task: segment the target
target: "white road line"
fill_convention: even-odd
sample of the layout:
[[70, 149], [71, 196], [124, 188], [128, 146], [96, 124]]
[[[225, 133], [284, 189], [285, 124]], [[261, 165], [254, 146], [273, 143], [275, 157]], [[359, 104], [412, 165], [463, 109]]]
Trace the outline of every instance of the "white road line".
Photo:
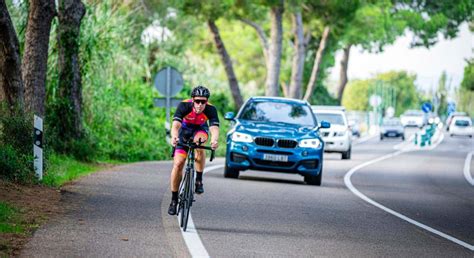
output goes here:
[[[180, 226], [180, 229], [184, 240], [192, 257], [210, 257], [201, 240], [198, 234], [197, 230], [195, 226], [190, 211], [188, 222], [187, 230], [185, 233]], [[205, 168], [204, 173], [217, 169], [224, 167], [224, 165], [216, 165]], [[178, 218], [178, 225], [179, 223], [179, 217], [181, 216], [177, 216]]]
[[[430, 232], [446, 239], [462, 246], [474, 252], [474, 246], [444, 233], [412, 219], [406, 216], [386, 207], [375, 201], [363, 194], [354, 187], [351, 181], [351, 176], [358, 170], [362, 168], [380, 161], [391, 158], [406, 152], [413, 151], [412, 149], [408, 151], [399, 151], [389, 154], [383, 156], [367, 162], [361, 164], [353, 168], [346, 173], [344, 180], [346, 187], [351, 190], [354, 194], [363, 200], [374, 206], [383, 210], [393, 215], [414, 225], [424, 229]], [[435, 144], [433, 148], [437, 146], [443, 139], [445, 137], [441, 136], [441, 140]]]
[[472, 156], [474, 153], [474, 151], [472, 151], [467, 154], [464, 165], [464, 175], [467, 181], [473, 186], [474, 186], [474, 180], [471, 175], [470, 172], [470, 165], [472, 157]]

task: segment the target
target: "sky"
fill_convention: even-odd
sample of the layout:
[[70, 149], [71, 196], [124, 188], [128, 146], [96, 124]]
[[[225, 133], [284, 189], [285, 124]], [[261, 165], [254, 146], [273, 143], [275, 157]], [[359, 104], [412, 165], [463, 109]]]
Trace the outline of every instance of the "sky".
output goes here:
[[[467, 58], [474, 57], [473, 51], [474, 47], [474, 35], [469, 31], [467, 23], [463, 23], [460, 28], [457, 38], [450, 40], [446, 40], [441, 36], [437, 44], [429, 49], [421, 47], [415, 48], [410, 48], [409, 45], [412, 39], [412, 35], [407, 33], [392, 45], [385, 47], [384, 52], [377, 54], [373, 54], [366, 52], [361, 52], [361, 47], [352, 48], [350, 52], [348, 74], [349, 80], [354, 79], [366, 79], [377, 73], [393, 70], [405, 70], [417, 74], [417, 78], [416, 85], [422, 90], [436, 89], [442, 72], [446, 70], [448, 77], [448, 83], [451, 82], [451, 87], [458, 87], [462, 80]], [[330, 80], [338, 80], [339, 76], [340, 60], [342, 56], [342, 51], [336, 54], [336, 65], [331, 72]]]

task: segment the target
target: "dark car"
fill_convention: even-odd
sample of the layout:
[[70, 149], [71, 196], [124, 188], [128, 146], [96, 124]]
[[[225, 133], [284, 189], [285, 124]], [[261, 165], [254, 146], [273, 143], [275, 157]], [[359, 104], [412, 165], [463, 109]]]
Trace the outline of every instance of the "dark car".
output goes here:
[[389, 119], [384, 119], [384, 120], [380, 128], [380, 140], [382, 140], [386, 137], [401, 137], [402, 140], [405, 140], [405, 136], [404, 127], [398, 118], [391, 118]]
[[[227, 149], [224, 176], [228, 178], [238, 178], [241, 171], [252, 169], [253, 170], [293, 173], [304, 176], [305, 182], [312, 185], [320, 185], [322, 177], [324, 143], [320, 137], [318, 123], [308, 103], [300, 100], [274, 97], [251, 97], [242, 107], [236, 117], [231, 111], [225, 115], [225, 119], [233, 121], [233, 125], [227, 136], [226, 145]], [[321, 128], [329, 128], [331, 124], [321, 121]]]

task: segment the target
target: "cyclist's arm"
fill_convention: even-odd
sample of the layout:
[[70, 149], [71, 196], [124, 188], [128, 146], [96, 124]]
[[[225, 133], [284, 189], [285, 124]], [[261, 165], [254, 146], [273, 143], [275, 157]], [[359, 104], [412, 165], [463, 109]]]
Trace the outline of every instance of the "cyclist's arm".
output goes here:
[[211, 141], [210, 141], [212, 149], [217, 149], [218, 145], [219, 131], [219, 127], [217, 126], [210, 126], [209, 129], [211, 133]]
[[179, 130], [181, 127], [182, 126], [181, 122], [177, 121], [173, 121], [171, 131], [171, 142], [173, 146], [176, 146], [176, 144], [178, 140], [179, 134]]

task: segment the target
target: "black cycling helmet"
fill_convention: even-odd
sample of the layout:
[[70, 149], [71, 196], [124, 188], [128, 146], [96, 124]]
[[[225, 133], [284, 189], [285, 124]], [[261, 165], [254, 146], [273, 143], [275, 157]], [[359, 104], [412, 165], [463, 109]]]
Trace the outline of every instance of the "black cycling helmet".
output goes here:
[[206, 97], [208, 100], [210, 96], [210, 91], [205, 87], [200, 85], [192, 89], [191, 97]]

